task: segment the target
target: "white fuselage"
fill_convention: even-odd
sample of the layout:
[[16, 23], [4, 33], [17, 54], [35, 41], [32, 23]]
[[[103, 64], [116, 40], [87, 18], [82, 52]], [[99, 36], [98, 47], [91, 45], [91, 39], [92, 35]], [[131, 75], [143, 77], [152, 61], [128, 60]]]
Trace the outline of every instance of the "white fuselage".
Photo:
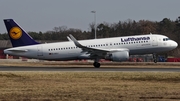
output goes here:
[[[114, 49], [118, 49], [125, 48], [129, 50], [129, 53], [130, 55], [147, 54], [157, 53], [169, 51], [177, 47], [177, 43], [175, 41], [168, 39], [168, 37], [162, 35], [150, 34], [148, 35], [126, 36], [124, 37], [107, 38], [99, 39], [84, 40], [78, 41], [78, 42], [87, 47], [102, 49], [110, 49], [108, 50]], [[84, 53], [83, 52], [81, 48], [76, 47], [76, 46], [72, 41], [68, 41], [66, 42], [50, 43], [33, 45], [27, 46], [23, 46], [19, 47], [11, 48], [4, 50], [4, 53], [7, 54], [25, 57], [32, 58], [48, 60], [65, 60], [84, 59], [90, 59], [90, 57]]]

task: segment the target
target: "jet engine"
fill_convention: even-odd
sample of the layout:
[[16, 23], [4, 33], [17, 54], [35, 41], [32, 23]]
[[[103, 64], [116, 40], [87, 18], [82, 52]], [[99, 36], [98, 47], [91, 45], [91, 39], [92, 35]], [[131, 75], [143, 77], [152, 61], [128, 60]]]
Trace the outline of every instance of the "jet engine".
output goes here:
[[118, 62], [125, 61], [129, 59], [129, 52], [127, 51], [115, 51], [117, 52], [113, 52], [107, 55], [106, 58], [107, 59], [111, 60], [112, 61]]

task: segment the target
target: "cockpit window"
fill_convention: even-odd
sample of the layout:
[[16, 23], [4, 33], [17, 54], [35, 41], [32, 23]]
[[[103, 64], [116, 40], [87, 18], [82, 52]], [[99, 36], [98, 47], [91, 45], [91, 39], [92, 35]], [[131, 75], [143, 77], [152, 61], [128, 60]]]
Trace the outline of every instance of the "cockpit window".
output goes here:
[[168, 38], [163, 38], [163, 41], [167, 41], [171, 39]]

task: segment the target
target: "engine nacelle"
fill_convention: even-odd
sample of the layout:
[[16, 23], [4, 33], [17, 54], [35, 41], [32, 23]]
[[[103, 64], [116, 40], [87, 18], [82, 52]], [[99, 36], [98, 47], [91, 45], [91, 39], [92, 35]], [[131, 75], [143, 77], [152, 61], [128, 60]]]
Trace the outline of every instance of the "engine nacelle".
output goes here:
[[127, 51], [118, 51], [114, 52], [108, 55], [109, 56], [105, 58], [116, 62], [118, 62], [125, 61], [129, 59], [129, 52]]

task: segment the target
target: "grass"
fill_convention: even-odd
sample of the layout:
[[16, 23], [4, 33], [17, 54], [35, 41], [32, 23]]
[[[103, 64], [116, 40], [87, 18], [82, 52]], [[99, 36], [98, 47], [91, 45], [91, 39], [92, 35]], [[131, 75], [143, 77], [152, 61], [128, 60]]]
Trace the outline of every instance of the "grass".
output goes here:
[[165, 73], [157, 72], [153, 72], [149, 73], [145, 72], [0, 72], [0, 100], [5, 101], [38, 101], [36, 100], [43, 101], [52, 101], [56, 100], [61, 101], [113, 101], [136, 100], [141, 101], [148, 100], [158, 100], [163, 101], [168, 100], [166, 101], [173, 100], [180, 100], [180, 73], [170, 72]]

